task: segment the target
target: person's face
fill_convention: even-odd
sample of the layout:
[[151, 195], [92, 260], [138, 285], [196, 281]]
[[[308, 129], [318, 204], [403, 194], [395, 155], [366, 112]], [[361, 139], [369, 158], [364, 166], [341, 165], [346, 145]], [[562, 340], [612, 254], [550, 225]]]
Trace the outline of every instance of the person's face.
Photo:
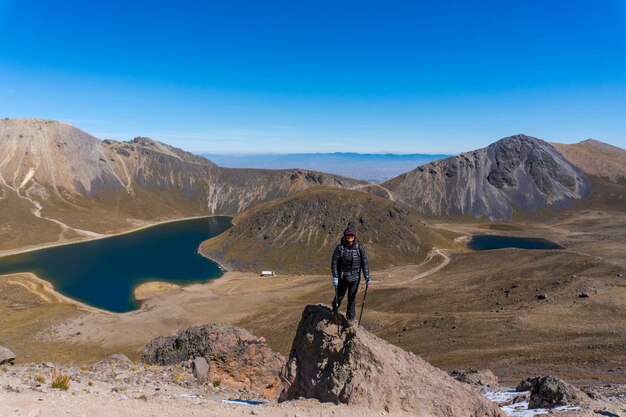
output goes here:
[[349, 244], [353, 243], [353, 242], [355, 238], [355, 236], [350, 234], [345, 236], [346, 240]]

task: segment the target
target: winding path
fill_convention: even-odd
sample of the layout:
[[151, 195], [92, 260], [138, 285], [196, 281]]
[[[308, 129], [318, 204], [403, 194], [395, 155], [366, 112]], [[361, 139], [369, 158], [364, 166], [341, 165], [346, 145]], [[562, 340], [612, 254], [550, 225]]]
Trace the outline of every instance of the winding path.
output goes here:
[[419, 265], [424, 265], [429, 263], [437, 256], [442, 258], [441, 262], [430, 269], [405, 280], [399, 282], [387, 283], [383, 283], [376, 286], [378, 287], [390, 287], [399, 286], [414, 282], [425, 277], [435, 273], [442, 269], [449, 264], [451, 258], [447, 250], [437, 248], [433, 248], [428, 254], [424, 261]]

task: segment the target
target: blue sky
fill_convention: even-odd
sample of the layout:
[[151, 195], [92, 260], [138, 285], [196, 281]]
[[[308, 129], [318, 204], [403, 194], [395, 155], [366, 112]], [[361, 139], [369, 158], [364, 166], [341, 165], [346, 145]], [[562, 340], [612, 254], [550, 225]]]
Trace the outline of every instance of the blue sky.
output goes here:
[[521, 133], [568, 144], [592, 137], [626, 149], [626, 2], [620, 0], [426, 1], [220, 1], [135, 2], [36, 1], [0, 0], [0, 117], [39, 117], [68, 121], [100, 138], [127, 140], [139, 134], [199, 153], [335, 152], [455, 153], [482, 147], [504, 136]]

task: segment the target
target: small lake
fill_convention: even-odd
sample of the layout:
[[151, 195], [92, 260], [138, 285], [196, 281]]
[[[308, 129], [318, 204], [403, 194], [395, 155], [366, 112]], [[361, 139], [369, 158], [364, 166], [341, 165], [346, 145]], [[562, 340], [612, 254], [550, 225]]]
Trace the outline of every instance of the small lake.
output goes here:
[[497, 235], [474, 235], [467, 245], [471, 249], [477, 251], [498, 249], [505, 248], [538, 249], [564, 249], [563, 247], [549, 240], [538, 238], [501, 236]]
[[232, 225], [230, 217], [211, 217], [172, 222], [113, 237], [49, 248], [0, 258], [0, 275], [18, 272], [31, 272], [52, 283], [58, 292], [92, 306], [115, 312], [126, 312], [139, 308], [139, 302], [133, 298], [133, 288], [147, 281], [164, 281], [180, 284], [197, 283], [220, 277], [223, 273], [217, 264], [197, 253], [200, 243], [227, 230]]

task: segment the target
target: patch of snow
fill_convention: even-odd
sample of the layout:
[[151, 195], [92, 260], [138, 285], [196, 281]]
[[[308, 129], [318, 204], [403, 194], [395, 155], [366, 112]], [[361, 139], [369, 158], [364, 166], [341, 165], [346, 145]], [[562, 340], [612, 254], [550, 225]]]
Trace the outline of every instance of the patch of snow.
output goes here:
[[502, 403], [511, 401], [514, 398], [519, 395], [527, 395], [531, 392], [527, 391], [523, 392], [519, 392], [514, 390], [500, 391], [502, 390], [486, 390], [484, 393], [485, 397], [491, 401], [497, 403]]
[[182, 393], [184, 394], [180, 394], [176, 395], [176, 397], [187, 398], [197, 398], [197, 395], [193, 393]]
[[265, 403], [260, 401], [244, 400], [229, 400], [223, 399], [222, 402], [224, 404], [234, 404], [253, 405], [260, 405]]

